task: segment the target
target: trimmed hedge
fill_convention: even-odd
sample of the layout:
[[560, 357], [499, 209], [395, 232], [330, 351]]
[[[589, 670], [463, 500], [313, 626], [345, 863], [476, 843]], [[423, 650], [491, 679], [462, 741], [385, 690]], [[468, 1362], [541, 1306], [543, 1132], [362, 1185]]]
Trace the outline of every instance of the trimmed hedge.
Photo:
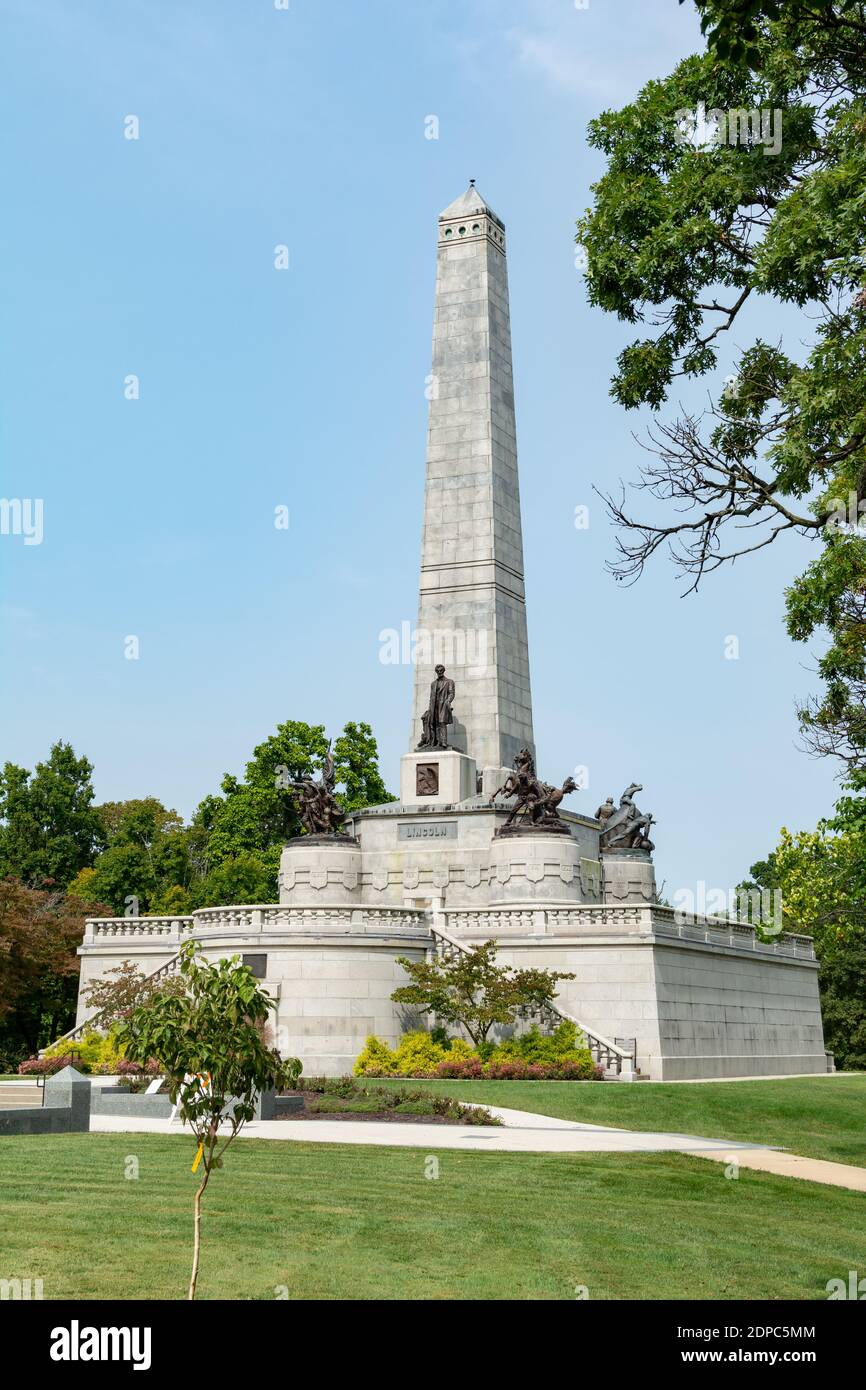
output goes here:
[[595, 1063], [583, 1037], [578, 1039], [576, 1025], [564, 1020], [552, 1034], [544, 1035], [535, 1025], [520, 1036], [497, 1045], [486, 1044], [476, 1049], [462, 1038], [438, 1040], [432, 1033], [417, 1031], [404, 1034], [396, 1050], [374, 1035], [369, 1037], [354, 1066], [354, 1073], [358, 1076], [432, 1078], [526, 1080], [538, 1079], [589, 1080], [601, 1079], [603, 1072]]

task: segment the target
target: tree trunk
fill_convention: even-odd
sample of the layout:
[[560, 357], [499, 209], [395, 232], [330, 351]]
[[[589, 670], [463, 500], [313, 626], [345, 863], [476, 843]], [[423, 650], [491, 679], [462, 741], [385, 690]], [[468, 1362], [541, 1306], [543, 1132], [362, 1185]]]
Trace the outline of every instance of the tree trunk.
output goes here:
[[196, 1192], [194, 1200], [194, 1245], [191, 1277], [188, 1295], [188, 1301], [194, 1301], [199, 1268], [200, 1247], [201, 1198], [206, 1187], [210, 1171], [206, 1167], [204, 1176]]

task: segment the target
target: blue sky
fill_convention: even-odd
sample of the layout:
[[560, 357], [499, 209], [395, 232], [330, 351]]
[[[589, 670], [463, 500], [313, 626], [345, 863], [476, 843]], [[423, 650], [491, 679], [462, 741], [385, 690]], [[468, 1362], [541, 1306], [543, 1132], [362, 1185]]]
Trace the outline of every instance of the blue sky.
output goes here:
[[[43, 544], [2, 536], [2, 756], [31, 767], [61, 736], [93, 760], [99, 800], [155, 794], [185, 814], [284, 719], [372, 723], [392, 789], [410, 725], [411, 669], [381, 664], [379, 631], [415, 620], [437, 215], [473, 178], [507, 225], [535, 726], [541, 775], [557, 782], [579, 763], [590, 767], [590, 788], [568, 804], [588, 811], [635, 778], [657, 819], [657, 873], [670, 893], [697, 880], [726, 888], [773, 845], [780, 826], [810, 827], [833, 803], [832, 769], [797, 750], [794, 702], [814, 688], [814, 655], [784, 636], [782, 589], [807, 560], [806, 542], [783, 543], [710, 580], [686, 600], [670, 564], [661, 557], [637, 586], [622, 590], [604, 570], [614, 538], [592, 489], [637, 474], [641, 420], [612, 403], [607, 386], [626, 329], [589, 306], [574, 261], [573, 230], [602, 164], [585, 143], [586, 123], [603, 108], [619, 106], [699, 44], [696, 18], [670, 0], [462, 0], [292, 0], [286, 12], [267, 0], [113, 0], [5, 0], [0, 118], [5, 176], [0, 285], [4, 307], [0, 399], [4, 496], [44, 498]], [[783, 320], [759, 307], [743, 330], [774, 336]], [[573, 528], [576, 505], [590, 505], [589, 530]], [[275, 245], [289, 247], [289, 270], [274, 270]], [[127, 375], [140, 377], [140, 399], [124, 399]], [[726, 636], [739, 637], [740, 660], [724, 659]], [[289, 530], [274, 528], [274, 507], [289, 507]], [[138, 116], [140, 139], [123, 138], [126, 116]], [[124, 640], [139, 638], [139, 660], [125, 659]], [[439, 139], [424, 138], [427, 116], [438, 117]]]

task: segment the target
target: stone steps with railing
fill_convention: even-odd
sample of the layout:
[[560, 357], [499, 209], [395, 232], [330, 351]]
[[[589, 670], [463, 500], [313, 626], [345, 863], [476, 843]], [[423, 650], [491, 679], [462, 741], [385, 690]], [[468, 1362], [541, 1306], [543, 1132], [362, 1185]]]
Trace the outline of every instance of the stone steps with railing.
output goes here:
[[[562, 1021], [571, 1022], [585, 1037], [590, 1051], [597, 1065], [604, 1069], [605, 1078], [626, 1081], [644, 1079], [637, 1070], [635, 1050], [630, 1050], [622, 1047], [582, 1022], [555, 1003], [551, 1003], [533, 1011], [528, 1011], [526, 1016], [538, 1018], [541, 1023], [553, 1029]], [[430, 930], [434, 944], [433, 949], [440, 958], [452, 959], [458, 954], [468, 954], [471, 948], [448, 933], [435, 920]]]
[[[73, 1043], [96, 1028], [102, 1016], [101, 1014], [97, 1013], [67, 1032], [61, 1035], [50, 1047], [62, 1042]], [[180, 961], [180, 957], [178, 953], [171, 959], [143, 978], [142, 984], [151, 983], [176, 972]], [[38, 1056], [42, 1057], [47, 1049], [43, 1048], [39, 1052]]]

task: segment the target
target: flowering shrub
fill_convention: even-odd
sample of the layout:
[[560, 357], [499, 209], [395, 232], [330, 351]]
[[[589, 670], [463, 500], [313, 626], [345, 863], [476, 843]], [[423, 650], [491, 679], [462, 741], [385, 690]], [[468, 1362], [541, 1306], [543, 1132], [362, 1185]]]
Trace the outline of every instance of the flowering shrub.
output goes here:
[[18, 1065], [18, 1073], [22, 1075], [49, 1076], [54, 1075], [65, 1067], [74, 1064], [75, 1058], [70, 1054], [47, 1057], [32, 1057]]
[[436, 1070], [435, 1076], [451, 1079], [520, 1080], [595, 1080], [603, 1078], [603, 1069], [595, 1065], [587, 1049], [586, 1055], [579, 1060], [565, 1060], [553, 1063], [528, 1063], [520, 1059], [483, 1062], [478, 1057], [455, 1062], [443, 1061]]
[[94, 1029], [85, 1033], [77, 1040], [62, 1039], [45, 1049], [44, 1055], [46, 1059], [62, 1056], [70, 1057], [73, 1063], [79, 1071], [103, 1074], [115, 1074], [123, 1057], [123, 1051], [119, 1046], [113, 1033], [104, 1034]]
[[152, 1058], [144, 1066], [135, 1062], [131, 1062], [121, 1059], [116, 1066], [116, 1074], [121, 1077], [142, 1077], [151, 1079], [161, 1074], [163, 1069], [157, 1060]]
[[435, 1074], [440, 1077], [462, 1079], [482, 1078], [485, 1074], [484, 1064], [479, 1056], [476, 1054], [469, 1058], [447, 1059], [440, 1063]]

